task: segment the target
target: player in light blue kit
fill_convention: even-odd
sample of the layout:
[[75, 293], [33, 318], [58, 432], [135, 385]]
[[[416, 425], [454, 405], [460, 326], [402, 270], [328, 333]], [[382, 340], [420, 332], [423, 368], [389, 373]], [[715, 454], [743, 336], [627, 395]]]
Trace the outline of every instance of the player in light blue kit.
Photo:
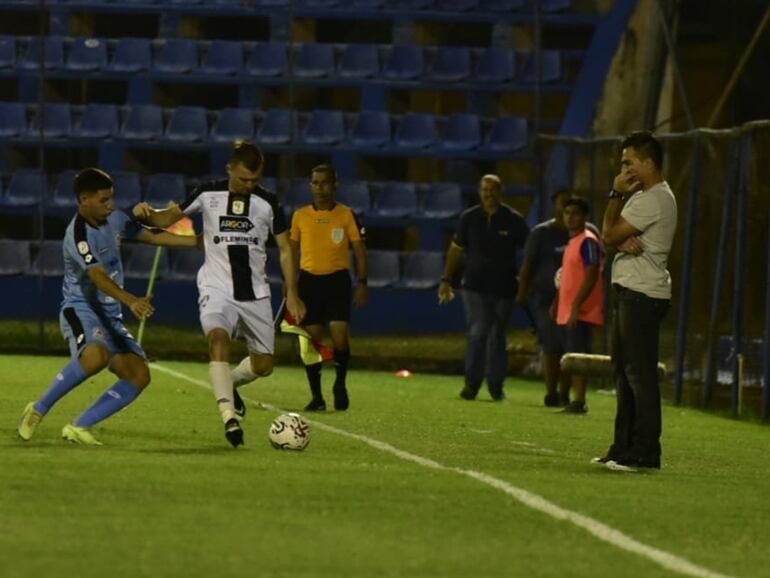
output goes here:
[[61, 371], [43, 396], [27, 405], [19, 422], [18, 433], [23, 440], [29, 441], [43, 418], [58, 400], [89, 377], [108, 367], [119, 379], [89, 409], [62, 430], [62, 437], [71, 442], [88, 445], [102, 445], [89, 430], [92, 426], [114, 414], [135, 400], [151, 380], [145, 353], [123, 324], [121, 304], [129, 308], [138, 319], [149, 317], [155, 312], [149, 297], [136, 297], [123, 289], [123, 268], [120, 253], [120, 243], [123, 238], [149, 244], [182, 247], [196, 247], [199, 239], [145, 228], [124, 212], [113, 210], [113, 182], [108, 174], [96, 168], [87, 168], [76, 174], [74, 190], [78, 200], [78, 212], [66, 229], [63, 245], [64, 261], [63, 300], [60, 315], [61, 330], [70, 347], [72, 359]]

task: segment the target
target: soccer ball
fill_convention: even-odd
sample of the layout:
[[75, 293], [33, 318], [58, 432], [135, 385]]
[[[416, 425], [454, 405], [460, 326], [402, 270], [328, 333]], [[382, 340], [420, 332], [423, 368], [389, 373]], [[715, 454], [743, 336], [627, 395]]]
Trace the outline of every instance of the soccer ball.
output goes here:
[[278, 416], [272, 423], [269, 430], [269, 438], [274, 448], [279, 449], [285, 449], [301, 451], [305, 449], [310, 441], [310, 426], [298, 413], [288, 413]]

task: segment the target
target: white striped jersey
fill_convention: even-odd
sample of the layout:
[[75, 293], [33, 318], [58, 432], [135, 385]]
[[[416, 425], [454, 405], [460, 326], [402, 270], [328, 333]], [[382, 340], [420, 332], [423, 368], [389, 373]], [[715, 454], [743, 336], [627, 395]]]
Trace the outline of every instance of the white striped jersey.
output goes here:
[[187, 215], [199, 212], [203, 214], [203, 230], [205, 249], [205, 261], [198, 273], [198, 286], [201, 293], [207, 290], [222, 292], [237, 301], [249, 301], [270, 296], [270, 291], [265, 272], [266, 244], [270, 234], [277, 235], [287, 230], [285, 215], [278, 203], [276, 195], [258, 185], [250, 195], [242, 195], [229, 192], [228, 183], [226, 179], [201, 184], [179, 207]]

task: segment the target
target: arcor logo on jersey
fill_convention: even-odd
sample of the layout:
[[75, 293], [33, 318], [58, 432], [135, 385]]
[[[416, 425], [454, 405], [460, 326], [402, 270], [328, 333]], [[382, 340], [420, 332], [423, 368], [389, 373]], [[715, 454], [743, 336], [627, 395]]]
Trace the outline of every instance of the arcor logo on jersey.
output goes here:
[[255, 227], [247, 217], [220, 216], [219, 221], [219, 230], [222, 232], [231, 232], [246, 233]]

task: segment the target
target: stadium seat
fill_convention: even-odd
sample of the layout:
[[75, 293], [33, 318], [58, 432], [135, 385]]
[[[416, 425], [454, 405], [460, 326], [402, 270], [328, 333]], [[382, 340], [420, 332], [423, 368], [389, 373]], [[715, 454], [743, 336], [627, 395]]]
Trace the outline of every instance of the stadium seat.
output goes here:
[[[63, 58], [64, 52], [62, 38], [57, 36], [49, 36], [45, 38], [44, 47], [44, 67], [48, 69], [58, 69], [63, 67], [64, 62]], [[20, 61], [18, 61], [17, 66], [23, 69], [35, 69], [39, 68], [40, 49], [40, 37], [32, 37], [29, 41], [27, 45], [26, 51]]]
[[246, 68], [247, 73], [254, 76], [267, 77], [277, 77], [286, 75], [288, 68], [288, 61], [286, 47], [283, 43], [257, 43], [252, 52], [247, 63]]
[[269, 109], [265, 113], [258, 131], [257, 139], [260, 143], [274, 145], [287, 144], [292, 141], [292, 132], [293, 113], [287, 109]]
[[30, 251], [30, 244], [28, 241], [9, 239], [0, 239], [0, 276], [10, 276], [21, 275], [29, 273], [31, 268]]
[[181, 174], [171, 173], [160, 173], [149, 176], [147, 184], [144, 199], [154, 207], [158, 208], [167, 206], [170, 201], [178, 203], [182, 202], [186, 197], [186, 190], [184, 178]]
[[39, 243], [30, 243], [33, 255], [31, 262], [30, 272], [34, 275], [40, 275], [48, 277], [52, 277], [63, 276], [64, 272], [63, 243], [59, 240], [49, 240]]
[[396, 251], [372, 250], [368, 252], [368, 286], [374, 288], [382, 288], [391, 286], [397, 283], [400, 278], [400, 272], [399, 253]]
[[430, 289], [437, 286], [443, 274], [444, 266], [444, 258], [442, 253], [436, 252], [415, 252], [401, 254], [401, 279], [398, 286], [409, 289]]
[[9, 68], [13, 68], [16, 63], [16, 42], [14, 36], [0, 36], [0, 69]]
[[549, 12], [549, 13], [569, 10], [572, 6], [572, 0], [543, 0], [541, 8], [545, 12]]
[[368, 9], [377, 9], [381, 8], [385, 6], [385, 0], [352, 0], [352, 4], [355, 8]]
[[457, 151], [470, 150], [474, 149], [481, 144], [481, 124], [477, 115], [473, 114], [452, 113], [447, 119], [442, 142], [442, 147], [447, 150]]
[[79, 126], [72, 131], [73, 136], [84, 138], [112, 138], [118, 135], [119, 131], [119, 123], [117, 106], [112, 104], [106, 104], [90, 103], [85, 108]]
[[[556, 50], [543, 50], [541, 53], [541, 83], [554, 82], [562, 78], [562, 64], [561, 53]], [[522, 75], [525, 82], [535, 82], [535, 53], [529, 53], [526, 58]]]
[[394, 140], [396, 146], [404, 148], [426, 148], [431, 146], [436, 140], [436, 133], [435, 118], [431, 114], [413, 113], [407, 113], [402, 118], [397, 127]]
[[70, 136], [72, 125], [70, 106], [66, 103], [48, 103], [43, 106], [42, 113], [38, 108], [30, 123], [30, 134], [33, 136], [38, 134], [42, 120], [43, 133], [46, 138], [65, 138]]
[[241, 42], [218, 40], [212, 42], [206, 55], [203, 60], [200, 71], [207, 74], [220, 75], [231, 75], [240, 74], [243, 69], [243, 50]]
[[268, 177], [262, 176], [259, 181], [259, 185], [270, 192], [278, 195], [279, 191], [279, 186], [278, 179], [272, 177]]
[[383, 111], [363, 111], [358, 114], [353, 126], [350, 139], [352, 144], [357, 147], [369, 148], [372, 147], [381, 147], [390, 144], [391, 138], [391, 130], [390, 117], [388, 113]]
[[207, 113], [203, 107], [193, 106], [180, 106], [173, 111], [166, 130], [165, 137], [166, 139], [179, 142], [197, 142], [206, 140], [208, 133]]
[[370, 210], [371, 205], [368, 185], [366, 181], [358, 180], [343, 180], [338, 183], [336, 195], [336, 199], [341, 203], [351, 208], [358, 215], [367, 214]]
[[301, 0], [300, 4], [308, 8], [329, 8], [336, 7], [340, 2], [340, 0]]
[[411, 11], [416, 10], [425, 10], [433, 7], [434, 0], [387, 0], [386, 4], [388, 8], [398, 10], [407, 10]]
[[334, 110], [315, 110], [311, 115], [304, 133], [304, 140], [306, 144], [313, 145], [329, 146], [341, 143], [345, 139], [344, 121], [343, 112]]
[[0, 102], [0, 138], [10, 138], [14, 137], [25, 136], [28, 130], [27, 126], [26, 107], [24, 104], [16, 102]]
[[114, 201], [115, 205], [119, 208], [124, 209], [128, 208], [141, 201], [142, 195], [141, 183], [137, 173], [130, 171], [111, 171], [111, 176], [113, 180], [113, 189], [115, 194]]
[[223, 108], [212, 128], [211, 135], [212, 140], [219, 142], [232, 142], [238, 138], [253, 139], [254, 135], [254, 115], [251, 109], [239, 108]]
[[281, 204], [288, 218], [296, 209], [309, 204], [313, 202], [313, 198], [310, 186], [309, 180], [305, 178], [294, 178], [291, 182], [287, 192], [281, 202]]
[[105, 69], [116, 72], [137, 72], [147, 70], [151, 67], [152, 62], [150, 40], [143, 38], [121, 38], [117, 40], [114, 54], [111, 61]]
[[417, 213], [417, 200], [416, 187], [413, 183], [407, 182], [389, 181], [385, 182], [380, 193], [375, 200], [373, 214], [380, 217], [395, 218], [411, 217]]
[[457, 82], [465, 80], [471, 75], [470, 50], [464, 47], [442, 46], [436, 49], [435, 57], [429, 79], [440, 82]]
[[[153, 268], [155, 256], [159, 248], [155, 246], [138, 243], [123, 243], [122, 246], [124, 269], [124, 274], [126, 278], [140, 279], [149, 279]], [[169, 265], [167, 251], [160, 247], [160, 257], [157, 270], [156, 279], [165, 279], [168, 273]], [[199, 252], [191, 249], [190, 252]]]
[[526, 118], [520, 117], [499, 117], [490, 131], [486, 142], [483, 146], [484, 149], [496, 152], [513, 152], [525, 148], [528, 144], [528, 130]]
[[160, 72], [178, 74], [188, 73], [196, 69], [198, 65], [197, 47], [194, 41], [188, 39], [174, 38], [169, 38], [164, 41], [154, 62], [154, 69]]
[[385, 68], [384, 76], [391, 80], [414, 80], [420, 78], [424, 72], [424, 59], [422, 47], [417, 45], [394, 45], [391, 50], [390, 55]]
[[307, 43], [300, 46], [295, 60], [294, 71], [295, 76], [302, 78], [321, 78], [333, 75], [335, 69], [334, 56], [334, 45], [330, 44], [312, 43]]
[[522, 10], [525, 6], [525, 0], [486, 0], [485, 6], [487, 10], [494, 12], [516, 12]]
[[62, 207], [72, 208], [73, 210], [77, 207], [78, 203], [74, 193], [74, 179], [77, 171], [73, 169], [69, 169], [59, 174], [56, 181], [52, 198], [52, 202], [55, 206]]
[[348, 44], [343, 51], [340, 62], [339, 76], [345, 78], [370, 78], [378, 76], [380, 71], [379, 50], [376, 44]]
[[80, 37], [75, 39], [66, 61], [66, 69], [73, 71], [90, 71], [99, 70], [105, 67], [107, 63], [107, 45], [105, 41], [100, 39], [88, 37]]
[[456, 12], [467, 12], [479, 8], [479, 0], [438, 0], [436, 6], [437, 9]]
[[149, 140], [161, 138], [163, 133], [163, 123], [162, 112], [159, 106], [152, 105], [135, 105], [129, 111], [126, 119], [121, 131], [121, 136], [126, 139]]
[[191, 249], [170, 249], [168, 253], [169, 267], [166, 277], [167, 280], [186, 281], [195, 281], [199, 270], [204, 263], [205, 253], [202, 251]]
[[436, 219], [445, 219], [452, 218], [460, 214], [465, 208], [461, 188], [458, 184], [452, 183], [432, 183], [430, 186], [423, 203], [422, 215], [427, 218]]
[[513, 51], [508, 48], [492, 46], [485, 49], [480, 56], [477, 65], [474, 78], [476, 81], [486, 83], [502, 83], [511, 81], [515, 75], [515, 60]]

